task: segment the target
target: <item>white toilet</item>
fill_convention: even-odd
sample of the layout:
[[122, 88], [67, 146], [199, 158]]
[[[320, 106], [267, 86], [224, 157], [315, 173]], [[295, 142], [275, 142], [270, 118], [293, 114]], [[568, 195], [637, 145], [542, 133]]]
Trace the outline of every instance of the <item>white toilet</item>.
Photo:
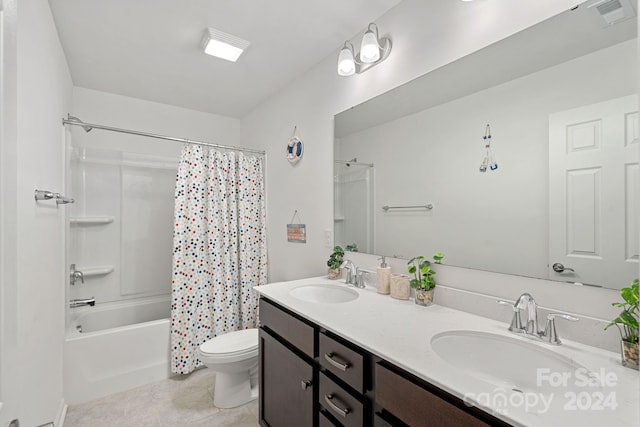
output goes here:
[[258, 328], [235, 331], [220, 335], [203, 343], [198, 349], [198, 355], [201, 362], [210, 369], [216, 371], [214, 395], [214, 406], [221, 408], [233, 408], [249, 402], [258, 397]]

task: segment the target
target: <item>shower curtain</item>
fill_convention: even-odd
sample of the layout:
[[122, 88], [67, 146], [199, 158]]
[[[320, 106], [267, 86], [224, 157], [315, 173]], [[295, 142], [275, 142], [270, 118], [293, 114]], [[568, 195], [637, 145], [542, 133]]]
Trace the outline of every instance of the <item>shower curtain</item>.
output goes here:
[[171, 356], [172, 373], [188, 374], [201, 364], [197, 352], [198, 346], [209, 339], [224, 333], [257, 326], [258, 299], [252, 287], [266, 283], [266, 220], [264, 190], [263, 158], [245, 157], [242, 153], [222, 152], [196, 145], [186, 144], [183, 149], [176, 180], [171, 317]]

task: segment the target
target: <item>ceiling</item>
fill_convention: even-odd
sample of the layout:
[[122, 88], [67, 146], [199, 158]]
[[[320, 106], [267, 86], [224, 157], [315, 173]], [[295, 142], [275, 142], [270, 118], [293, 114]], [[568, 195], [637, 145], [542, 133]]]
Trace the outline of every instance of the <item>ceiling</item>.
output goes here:
[[[267, 1], [263, 0], [48, 0], [75, 86], [113, 93], [231, 117], [240, 118], [306, 71], [339, 49], [344, 41], [352, 37], [402, 0], [334, 0], [312, 1], [288, 0]], [[205, 55], [198, 47], [206, 27], [211, 27], [250, 41], [251, 45], [235, 63]]]

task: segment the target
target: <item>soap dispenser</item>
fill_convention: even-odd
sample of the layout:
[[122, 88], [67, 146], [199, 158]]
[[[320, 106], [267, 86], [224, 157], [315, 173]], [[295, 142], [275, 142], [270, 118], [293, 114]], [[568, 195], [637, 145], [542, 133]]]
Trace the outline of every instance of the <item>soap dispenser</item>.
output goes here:
[[381, 294], [390, 294], [390, 284], [391, 268], [387, 265], [385, 255], [378, 259], [382, 260], [381, 261], [380, 265], [377, 269], [376, 274], [376, 284], [377, 292]]

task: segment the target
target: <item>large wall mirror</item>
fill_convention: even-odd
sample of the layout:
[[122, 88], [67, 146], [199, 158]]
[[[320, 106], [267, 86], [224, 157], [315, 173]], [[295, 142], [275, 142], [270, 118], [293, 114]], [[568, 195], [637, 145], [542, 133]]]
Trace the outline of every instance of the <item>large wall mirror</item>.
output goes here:
[[[335, 116], [334, 175], [334, 216], [336, 244], [361, 252], [405, 258], [443, 252], [449, 265], [619, 289], [638, 276], [640, 174], [638, 164], [638, 54], [636, 12], [626, 3], [621, 11], [626, 17], [609, 26], [596, 7], [589, 7], [590, 1], [341, 113]], [[491, 125], [490, 153], [496, 164], [479, 171], [487, 154], [487, 125]]]

